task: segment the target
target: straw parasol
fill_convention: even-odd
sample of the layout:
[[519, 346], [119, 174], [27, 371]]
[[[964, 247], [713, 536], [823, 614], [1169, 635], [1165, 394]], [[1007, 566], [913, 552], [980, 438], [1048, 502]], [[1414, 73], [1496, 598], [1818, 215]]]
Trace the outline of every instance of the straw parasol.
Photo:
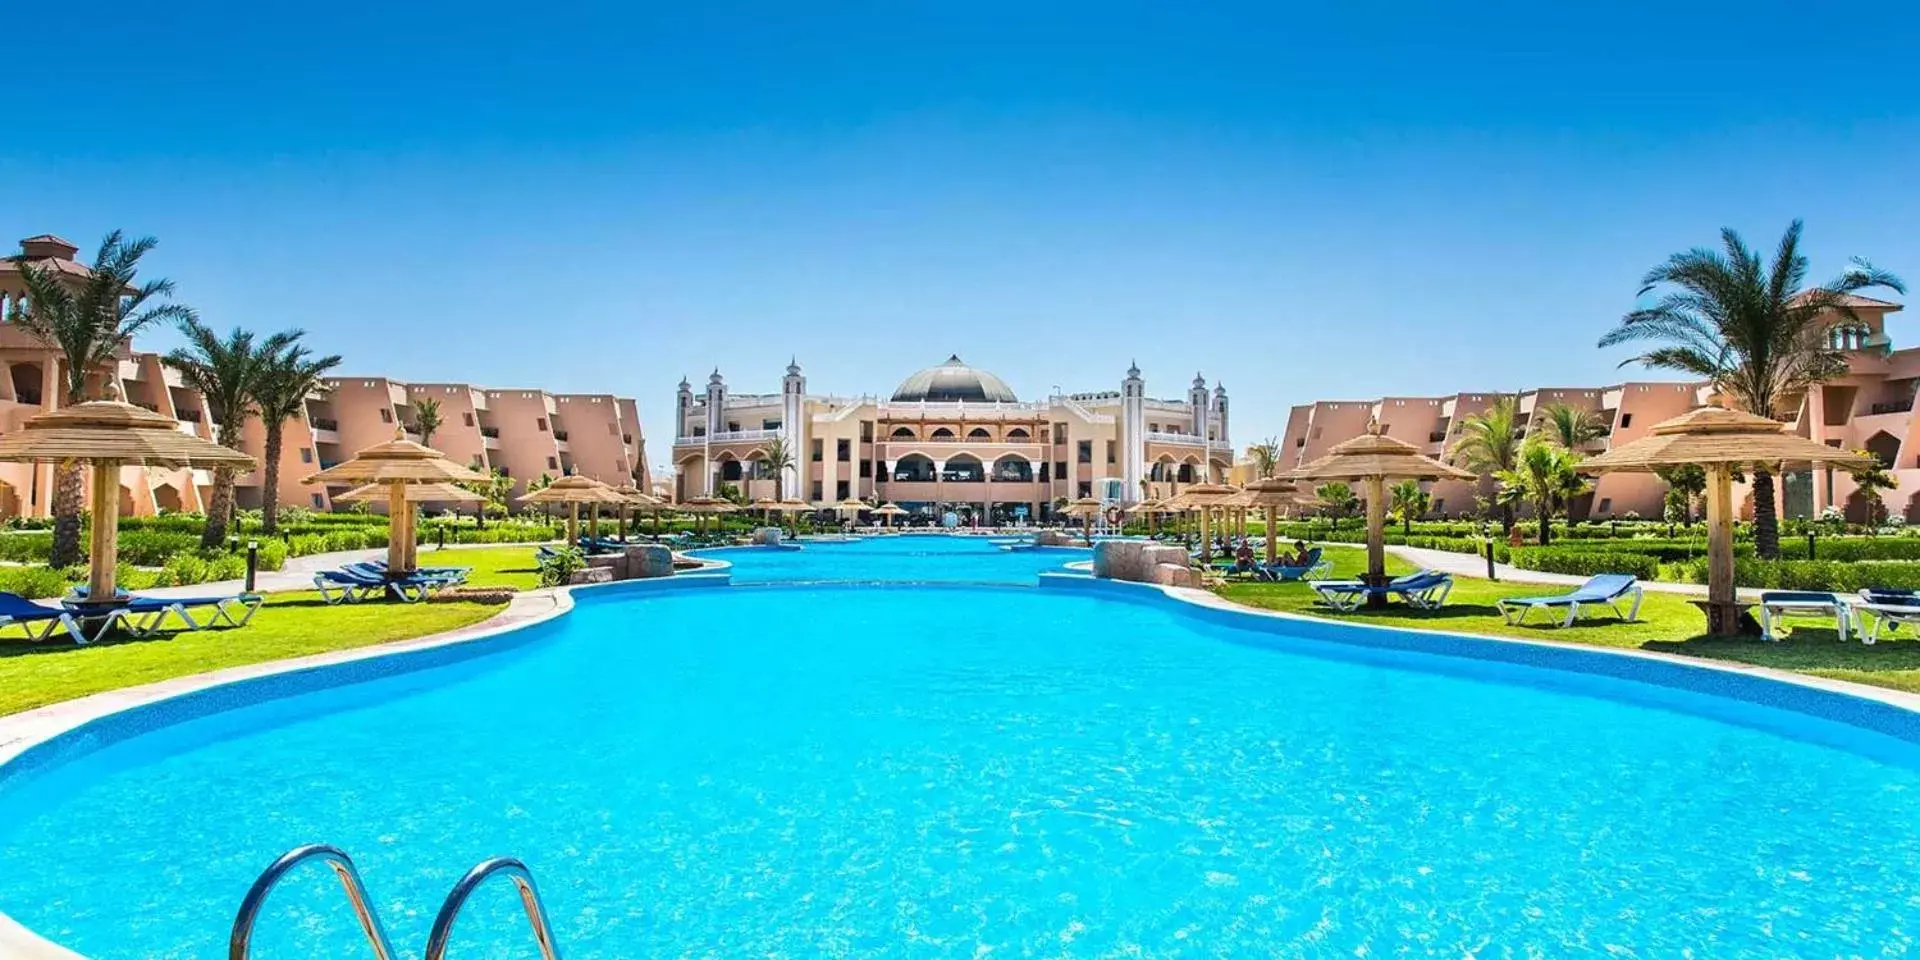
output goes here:
[[120, 467], [127, 464], [171, 467], [251, 469], [255, 461], [247, 455], [178, 430], [177, 422], [121, 400], [117, 378], [110, 383], [110, 399], [86, 402], [29, 417], [19, 429], [0, 437], [0, 461], [58, 463], [81, 460], [92, 468], [91, 510], [92, 520], [88, 601], [95, 603], [112, 603], [116, 593]]
[[306, 484], [377, 484], [387, 489], [389, 521], [388, 567], [390, 576], [403, 577], [415, 569], [416, 538], [413, 511], [407, 507], [406, 487], [414, 484], [451, 482], [455, 483], [485, 481], [487, 476], [447, 458], [434, 449], [406, 439], [401, 427], [395, 426], [395, 439], [360, 450], [352, 459], [305, 478]]
[[[449, 483], [421, 483], [407, 485], [404, 494], [406, 502], [411, 504], [444, 502], [451, 503], [485, 503], [486, 497], [463, 487]], [[386, 488], [378, 484], [368, 484], [331, 498], [334, 502], [385, 501], [391, 495]]]
[[[1365, 580], [1376, 587], [1387, 582], [1384, 557], [1384, 535], [1387, 480], [1478, 479], [1475, 474], [1425, 456], [1412, 444], [1384, 435], [1377, 419], [1370, 419], [1364, 434], [1335, 445], [1326, 455], [1292, 472], [1288, 478], [1297, 481], [1359, 481], [1364, 483], [1367, 514], [1368, 571]], [[1385, 606], [1385, 593], [1369, 593], [1369, 606]]]
[[523, 503], [567, 504], [569, 508], [567, 538], [568, 545], [578, 545], [578, 515], [580, 505], [587, 504], [594, 507], [589, 535], [597, 535], [598, 506], [603, 505], [628, 505], [631, 500], [606, 484], [584, 475], [575, 474], [561, 477], [542, 490], [521, 497]]
[[1072, 500], [1062, 511], [1065, 515], [1082, 517], [1087, 541], [1091, 543], [1092, 518], [1102, 512], [1104, 505], [1100, 500], [1089, 497]]
[[664, 501], [643, 491], [636, 486], [629, 484], [614, 489], [626, 500], [620, 511], [620, 537], [624, 541], [627, 535], [628, 516], [632, 507], [637, 507], [653, 510], [657, 519], [659, 510]]
[[891, 519], [896, 516], [902, 516], [907, 514], [906, 510], [891, 502], [887, 502], [872, 511], [878, 516], [883, 517], [883, 524], [890, 527]]
[[1144, 516], [1147, 522], [1149, 535], [1153, 535], [1157, 517], [1165, 512], [1158, 500], [1146, 499], [1135, 503], [1125, 508], [1126, 513]]
[[1873, 458], [1837, 449], [1786, 432], [1789, 425], [1750, 413], [1710, 405], [1654, 425], [1647, 435], [1584, 461], [1576, 468], [1586, 473], [1647, 472], [1673, 466], [1697, 464], [1706, 470], [1709, 585], [1705, 609], [1712, 635], [1732, 635], [1740, 632], [1740, 614], [1734, 582], [1732, 472], [1757, 465], [1771, 468], [1783, 462], [1816, 462], [1846, 468], [1866, 467], [1874, 462]]
[[678, 510], [693, 514], [698, 518], [697, 522], [704, 532], [704, 517], [734, 512], [738, 509], [733, 503], [724, 499], [701, 495], [690, 498], [677, 505]]
[[1212, 550], [1210, 521], [1212, 511], [1239, 492], [1237, 488], [1227, 484], [1199, 483], [1190, 486], [1185, 490], [1162, 501], [1162, 508], [1177, 513], [1198, 512], [1200, 517], [1201, 560], [1203, 564], [1211, 561]]
[[835, 504], [834, 509], [846, 517], [850, 524], [858, 521], [858, 514], [862, 511], [874, 509], [870, 505], [851, 496]]
[[1266, 563], [1271, 566], [1277, 562], [1277, 537], [1276, 528], [1280, 508], [1296, 505], [1300, 500], [1296, 484], [1286, 479], [1278, 477], [1266, 477], [1250, 481], [1241, 494], [1248, 499], [1250, 505], [1264, 508], [1266, 516]]
[[780, 501], [769, 497], [760, 497], [748, 504], [748, 508], [760, 511], [763, 516], [763, 522], [772, 523], [772, 514], [781, 508]]

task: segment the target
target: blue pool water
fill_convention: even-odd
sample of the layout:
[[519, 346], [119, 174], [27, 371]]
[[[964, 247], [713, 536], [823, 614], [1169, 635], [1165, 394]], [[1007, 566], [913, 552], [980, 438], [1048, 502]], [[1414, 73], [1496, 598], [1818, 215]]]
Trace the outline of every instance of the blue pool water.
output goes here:
[[[151, 732], [0, 789], [0, 911], [98, 960], [219, 956], [239, 896], [271, 858], [299, 842], [331, 841], [353, 852], [403, 954], [418, 957], [438, 901], [466, 867], [491, 854], [519, 854], [535, 869], [570, 960], [695, 957], [1681, 957], [1882, 956], [1909, 950], [1920, 911], [1920, 774], [1900, 747], [1874, 742], [1872, 754], [1817, 744], [1875, 740], [1817, 719], [1668, 692], [1671, 710], [1613, 700], [1637, 685], [1414, 654], [1368, 652], [1198, 619], [1179, 607], [1022, 586], [739, 586], [645, 596], [593, 595], [539, 639], [474, 661], [251, 706]], [[364, 957], [332, 879], [318, 870], [292, 878], [261, 920], [261, 958]], [[483, 892], [456, 935], [458, 959], [533, 957], [506, 890]], [[931, 577], [951, 556], [894, 557], [894, 569]]]
[[727, 561], [735, 583], [799, 582], [823, 580], [861, 582], [898, 581], [1032, 584], [1039, 573], [1060, 570], [1070, 563], [1091, 559], [1091, 550], [1079, 547], [1009, 549], [1004, 545], [1012, 538], [958, 537], [913, 534], [840, 541], [805, 541], [796, 549], [773, 549], [762, 547], [724, 548], [695, 552], [695, 556]]

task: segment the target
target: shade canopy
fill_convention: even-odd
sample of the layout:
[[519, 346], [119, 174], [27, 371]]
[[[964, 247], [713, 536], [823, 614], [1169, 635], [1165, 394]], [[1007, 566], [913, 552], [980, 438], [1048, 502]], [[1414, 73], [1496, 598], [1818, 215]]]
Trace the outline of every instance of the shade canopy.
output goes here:
[[[474, 503], [486, 502], [487, 497], [452, 483], [408, 483], [405, 488], [405, 501], [411, 503], [453, 502]], [[390, 501], [390, 488], [384, 484], [367, 484], [331, 498], [337, 502], [374, 501]]]
[[1064, 508], [1063, 513], [1070, 516], [1092, 516], [1101, 512], [1104, 508], [1104, 504], [1100, 500], [1089, 497], [1073, 500]]
[[58, 462], [70, 460], [117, 461], [121, 463], [171, 467], [250, 469], [255, 464], [253, 457], [181, 431], [174, 420], [117, 399], [86, 402], [29, 417], [19, 429], [0, 436], [0, 462]]
[[1788, 424], [1746, 412], [1708, 405], [1652, 426], [1647, 435], [1581, 462], [1576, 469], [1586, 473], [1647, 472], [1676, 466], [1718, 464], [1737, 468], [1786, 462], [1819, 462], [1844, 468], [1859, 468], [1871, 465], [1875, 458], [1828, 446], [1788, 433]]
[[574, 504], [629, 504], [629, 499], [605, 484], [586, 476], [576, 474], [559, 478], [544, 489], [524, 495], [521, 499], [523, 503]]
[[684, 500], [675, 507], [684, 512], [700, 514], [718, 514], [734, 512], [739, 508], [729, 501], [723, 499], [705, 496], [698, 496]]
[[796, 498], [785, 498], [780, 501], [782, 509], [788, 512], [806, 512], [814, 509], [811, 504], [803, 500]]
[[834, 508], [843, 512], [854, 512], [873, 509], [870, 505], [862, 501], [851, 498], [840, 501]]
[[1166, 512], [1159, 500], [1142, 500], [1126, 508], [1126, 512], [1137, 514], [1157, 514]]
[[1285, 479], [1300, 481], [1348, 481], [1374, 479], [1406, 479], [1427, 480], [1448, 479], [1475, 480], [1477, 475], [1426, 456], [1410, 443], [1384, 435], [1377, 420], [1369, 420], [1366, 433], [1335, 445], [1327, 454], [1293, 471]]
[[754, 500], [748, 505], [751, 509], [763, 511], [772, 511], [780, 509], [781, 505], [779, 501], [771, 498], [762, 497]]
[[615, 488], [615, 492], [625, 498], [627, 503], [633, 506], [655, 508], [662, 506], [664, 502], [658, 498], [646, 493], [635, 486], [628, 485]]
[[876, 515], [889, 516], [898, 516], [907, 514], [909, 512], [893, 503], [889, 502], [873, 510]]
[[481, 482], [491, 479], [488, 475], [451, 460], [433, 448], [409, 440], [397, 429], [394, 439], [361, 450], [351, 459], [305, 478], [304, 482], [310, 484], [423, 483], [440, 482]]
[[1224, 505], [1224, 501], [1238, 493], [1238, 489], [1228, 484], [1202, 483], [1190, 486], [1181, 492], [1162, 501], [1161, 506], [1165, 512], [1185, 512]]
[[1252, 506], [1267, 507], [1287, 507], [1301, 504], [1303, 499], [1295, 483], [1287, 479], [1276, 477], [1268, 477], [1250, 481], [1243, 489], [1243, 495]]

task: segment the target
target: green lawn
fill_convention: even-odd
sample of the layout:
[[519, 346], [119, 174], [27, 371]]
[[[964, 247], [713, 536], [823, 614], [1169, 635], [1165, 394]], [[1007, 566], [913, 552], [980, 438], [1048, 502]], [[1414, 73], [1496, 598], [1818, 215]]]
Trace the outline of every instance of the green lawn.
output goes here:
[[[1703, 636], [1704, 618], [1685, 596], [1647, 591], [1638, 622], [1623, 623], [1608, 612], [1583, 617], [1575, 627], [1553, 628], [1537, 612], [1527, 626], [1507, 626], [1494, 604], [1498, 598], [1558, 594], [1568, 588], [1458, 578], [1444, 608], [1426, 613], [1395, 603], [1386, 609], [1339, 613], [1317, 602], [1317, 596], [1305, 584], [1229, 583], [1218, 590], [1222, 597], [1255, 607], [1411, 629], [1437, 629], [1479, 634], [1631, 648], [1734, 661], [1920, 693], [1920, 642], [1910, 630], [1873, 646], [1837, 640], [1830, 621], [1801, 620], [1781, 642], [1769, 643], [1753, 639], [1714, 639]], [[1364, 569], [1364, 552], [1356, 548], [1327, 547], [1337, 577], [1353, 576]], [[1411, 567], [1389, 554], [1389, 573], [1408, 573]]]
[[505, 586], [520, 590], [528, 590], [539, 586], [539, 572], [535, 559], [536, 549], [535, 545], [506, 545], [497, 546], [440, 550], [423, 547], [416, 556], [419, 567], [448, 566], [473, 567], [468, 583], [474, 586]]
[[118, 639], [78, 648], [62, 640], [40, 644], [26, 643], [17, 627], [0, 632], [0, 716], [99, 692], [230, 667], [413, 638], [459, 628], [485, 619], [502, 610], [503, 606], [467, 602], [406, 604], [390, 602], [326, 605], [312, 592], [275, 593], [246, 627], [160, 635], [146, 640]]

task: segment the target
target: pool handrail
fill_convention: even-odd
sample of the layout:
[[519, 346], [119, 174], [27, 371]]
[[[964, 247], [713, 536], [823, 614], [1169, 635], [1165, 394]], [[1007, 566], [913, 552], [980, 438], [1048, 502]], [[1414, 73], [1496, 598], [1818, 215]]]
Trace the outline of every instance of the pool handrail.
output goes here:
[[531, 873], [522, 861], [509, 857], [496, 857], [476, 865], [454, 887], [444, 902], [433, 923], [423, 960], [444, 960], [454, 923], [473, 891], [494, 874], [503, 873], [515, 885], [533, 932], [543, 960], [560, 960], [560, 954], [552, 934], [551, 925]]
[[268, 896], [280, 880], [294, 868], [309, 860], [320, 859], [334, 871], [346, 893], [356, 917], [378, 960], [394, 960], [395, 953], [377, 913], [368, 901], [365, 887], [350, 857], [337, 847], [324, 844], [308, 844], [293, 849], [280, 857], [258, 877], [243, 899], [234, 923], [229, 946], [229, 960], [249, 960], [254, 924]]

